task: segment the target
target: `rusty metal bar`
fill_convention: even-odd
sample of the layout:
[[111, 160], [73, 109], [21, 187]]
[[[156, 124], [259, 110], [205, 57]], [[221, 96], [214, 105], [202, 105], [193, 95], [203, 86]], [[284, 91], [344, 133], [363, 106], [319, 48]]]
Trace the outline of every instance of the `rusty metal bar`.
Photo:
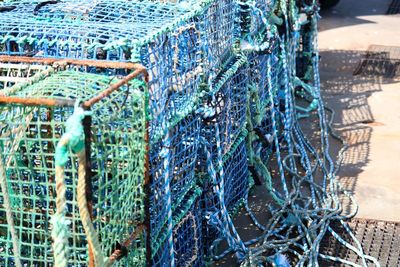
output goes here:
[[16, 56], [12, 56], [0, 55], [0, 62], [25, 63], [39, 63], [48, 65], [57, 64], [63, 64], [80, 65], [84, 66], [104, 68], [123, 69], [136, 69], [141, 70], [141, 72], [147, 76], [147, 72], [144, 66], [138, 63], [124, 62], [118, 62], [103, 60], [90, 60], [58, 58], [40, 58], [30, 57]]
[[128, 75], [124, 78], [116, 83], [112, 85], [102, 92], [96, 96], [84, 102], [83, 105], [84, 108], [89, 108], [93, 106], [95, 104], [111, 94], [111, 93], [115, 91], [125, 84], [126, 84], [131, 80], [138, 76], [143, 71], [141, 70], [135, 70], [135, 71]]
[[[56, 98], [52, 99], [48, 98], [21, 97], [10, 96], [0, 96], [0, 104], [18, 104], [30, 106], [52, 106], [67, 107], [74, 106], [76, 100], [68, 99], [64, 99]], [[123, 79], [112, 85], [96, 96], [84, 102], [82, 106], [85, 108], [89, 108], [111, 94], [112, 93], [142, 73], [142, 70], [135, 70], [135, 71], [123, 78]]]
[[0, 104], [19, 104], [27, 106], [42, 106], [55, 107], [53, 106], [62, 107], [67, 107], [74, 106], [75, 101], [70, 99], [52, 98], [54, 99], [48, 98], [42, 98], [24, 97], [4, 96], [0, 96]]
[[145, 142], [146, 146], [145, 150], [146, 152], [145, 156], [144, 183], [144, 194], [145, 192], [144, 203], [145, 213], [144, 224], [146, 228], [147, 233], [146, 234], [146, 266], [151, 266], [152, 258], [152, 244], [151, 246], [152, 241], [150, 233], [151, 233], [151, 219], [150, 208], [151, 202], [150, 198], [151, 192], [151, 182], [152, 182], [150, 174], [150, 154], [149, 156], [150, 149], [149, 145], [150, 141], [149, 132], [149, 122], [146, 122], [146, 127]]
[[[84, 128], [85, 140], [85, 151], [86, 155], [85, 168], [86, 197], [88, 209], [92, 221], [94, 220], [93, 215], [93, 190], [92, 185], [91, 150], [91, 136], [92, 116], [85, 116], [82, 123]], [[93, 249], [89, 243], [89, 267], [94, 267], [95, 265]], [[85, 109], [88, 111], [91, 109]]]

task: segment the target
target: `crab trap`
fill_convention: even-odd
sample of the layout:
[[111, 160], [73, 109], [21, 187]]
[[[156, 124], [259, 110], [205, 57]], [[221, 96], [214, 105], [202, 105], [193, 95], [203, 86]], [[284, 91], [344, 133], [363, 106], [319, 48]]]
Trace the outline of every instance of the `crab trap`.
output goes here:
[[[90, 262], [106, 261], [110, 263], [122, 258], [121, 265], [142, 266], [146, 261], [145, 200], [145, 187], [148, 182], [146, 167], [148, 100], [144, 68], [137, 64], [74, 60], [58, 62], [54, 59], [54, 64], [27, 80], [2, 91], [1, 97], [0, 130], [1, 164], [0, 168], [1, 184], [0, 212], [1, 216], [0, 265], [5, 266], [23, 265], [36, 266], [64, 265], [63, 259], [68, 258], [68, 266], [83, 266]], [[128, 70], [128, 76], [111, 76], [86, 72], [87, 67], [102, 69], [113, 68]], [[35, 61], [43, 63], [40, 59], [14, 58], [18, 62], [25, 64]]]

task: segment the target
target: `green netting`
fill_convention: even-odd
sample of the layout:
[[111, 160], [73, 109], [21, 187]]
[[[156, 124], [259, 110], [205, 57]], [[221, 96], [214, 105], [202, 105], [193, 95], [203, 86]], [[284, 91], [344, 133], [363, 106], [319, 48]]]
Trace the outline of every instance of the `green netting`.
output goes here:
[[[12, 248], [12, 239], [6, 217], [4, 203], [4, 196], [9, 194], [12, 214], [17, 235], [21, 261], [25, 266], [53, 266], [53, 255], [50, 218], [56, 211], [55, 166], [55, 150], [57, 143], [65, 132], [65, 122], [74, 112], [74, 107], [46, 106], [31, 106], [11, 104], [0, 106], [0, 137], [1, 159], [6, 170], [7, 190], [0, 195], [0, 266], [12, 266], [16, 263]], [[92, 186], [92, 196], [94, 224], [100, 238], [103, 252], [107, 257], [117, 248], [116, 243], [121, 244], [130, 237], [144, 220], [144, 190], [145, 148], [147, 97], [144, 83], [139, 80], [132, 80], [92, 107], [90, 149], [90, 163]], [[119, 81], [120, 77], [107, 76], [82, 72], [76, 69], [59, 71], [54, 70], [34, 83], [24, 83], [3, 91], [11, 96], [71, 100], [88, 100], [111, 85]], [[69, 266], [86, 266], [88, 258], [88, 251], [86, 239], [77, 205], [77, 158], [71, 153], [65, 168], [67, 208], [66, 218], [71, 222], [69, 226], [71, 233], [69, 240], [70, 251]], [[145, 261], [145, 250], [144, 233], [129, 246], [129, 255], [120, 261], [120, 265], [131, 266], [143, 266]]]

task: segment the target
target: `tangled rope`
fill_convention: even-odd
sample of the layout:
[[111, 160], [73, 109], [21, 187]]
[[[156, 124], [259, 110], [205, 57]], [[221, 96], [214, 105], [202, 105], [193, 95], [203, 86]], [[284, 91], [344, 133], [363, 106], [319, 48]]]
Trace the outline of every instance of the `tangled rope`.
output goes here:
[[[366, 267], [371, 262], [376, 266], [380, 266], [376, 259], [364, 253], [362, 246], [344, 220], [354, 216], [355, 212], [346, 216], [342, 215], [342, 207], [338, 196], [343, 194], [353, 201], [353, 197], [343, 189], [336, 177], [347, 145], [333, 130], [331, 126], [334, 114], [333, 110], [325, 107], [320, 90], [319, 65], [319, 57], [317, 43], [317, 26], [318, 14], [315, 0], [312, 7], [302, 7], [309, 18], [307, 22], [300, 21], [298, 11], [294, 5], [287, 6], [286, 1], [276, 1], [283, 17], [281, 25], [285, 27], [278, 38], [280, 42], [280, 61], [283, 71], [282, 80], [278, 82], [281, 91], [276, 92], [271, 80], [272, 66], [270, 57], [267, 63], [267, 74], [269, 99], [266, 110], [269, 110], [272, 130], [272, 140], [282, 193], [273, 188], [267, 162], [263, 162], [258, 152], [252, 150], [251, 144], [257, 138], [252, 120], [257, 124], [262, 119], [262, 114], [247, 120], [249, 133], [249, 163], [255, 165], [264, 178], [268, 190], [276, 204], [268, 206], [272, 217], [265, 223], [259, 222], [245, 200], [245, 207], [255, 225], [264, 232], [261, 236], [245, 242], [234, 232], [220, 226], [220, 230], [230, 247], [214, 260], [235, 251], [238, 262], [243, 266], [263, 266], [267, 263], [283, 267], [290, 266], [291, 262], [297, 266], [319, 266], [319, 259]], [[296, 76], [296, 50], [299, 45], [299, 27], [308, 23], [310, 31], [306, 33], [309, 42], [302, 45], [311, 48], [307, 52], [310, 59], [310, 71], [312, 84], [303, 81]], [[320, 245], [323, 238], [328, 232], [341, 244], [358, 255], [362, 261], [362, 265], [358, 265], [341, 258], [320, 253]], [[313, 113], [317, 115], [320, 133], [319, 148], [314, 146], [303, 131], [298, 119], [312, 117]], [[335, 163], [330, 154], [329, 136], [340, 141], [344, 145]], [[355, 245], [351, 244], [338, 235], [331, 227], [332, 221], [338, 221], [348, 234]], [[298, 95], [310, 103], [306, 108], [299, 107], [295, 95], [301, 87], [302, 91]], [[252, 47], [245, 41], [242, 45], [246, 52], [261, 51], [256, 47]], [[230, 225], [230, 219], [222, 218], [218, 225]], [[214, 191], [223, 195], [223, 189], [215, 185]], [[252, 116], [248, 102], [247, 115]], [[328, 122], [326, 111], [332, 114]], [[212, 167], [209, 171], [211, 177], [213, 173]], [[303, 188], [308, 188], [309, 193], [305, 192]], [[278, 129], [278, 124], [282, 126], [282, 130]], [[321, 182], [316, 179], [321, 176]], [[223, 199], [219, 199], [223, 205]]]

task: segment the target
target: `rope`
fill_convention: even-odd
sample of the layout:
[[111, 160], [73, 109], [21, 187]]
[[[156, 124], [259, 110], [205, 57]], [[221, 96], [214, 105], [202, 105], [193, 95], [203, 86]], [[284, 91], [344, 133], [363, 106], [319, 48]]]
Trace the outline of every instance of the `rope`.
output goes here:
[[[68, 238], [70, 237], [70, 233], [69, 229], [70, 221], [66, 217], [67, 210], [66, 201], [66, 185], [64, 175], [64, 170], [66, 162], [63, 160], [59, 162], [56, 157], [55, 177], [56, 187], [56, 212], [51, 219], [51, 223], [53, 226], [52, 232], [54, 256], [54, 262], [55, 266], [66, 267], [68, 266], [69, 249], [68, 246]], [[69, 141], [69, 137], [63, 136], [58, 143], [56, 152], [63, 151], [59, 153], [67, 153], [68, 145]]]
[[66, 203], [66, 185], [64, 175], [64, 169], [69, 157], [68, 154], [69, 149], [78, 156], [78, 177], [77, 196], [79, 212], [81, 217], [82, 223], [89, 245], [93, 252], [95, 264], [100, 267], [106, 266], [106, 262], [102, 253], [100, 244], [90, 216], [87, 203], [86, 188], [86, 154], [84, 146], [85, 137], [82, 122], [85, 116], [92, 115], [79, 106], [79, 100], [75, 105], [74, 112], [70, 118], [66, 122], [66, 129], [57, 146], [55, 155], [56, 169], [56, 191], [57, 195], [56, 204], [56, 214], [52, 217], [51, 222], [53, 226], [52, 234], [55, 266], [68, 266], [68, 257], [69, 253], [68, 244], [68, 238], [70, 234], [69, 227], [70, 221], [65, 218], [67, 210]]
[[167, 221], [168, 227], [167, 232], [169, 251], [170, 266], [173, 267], [175, 266], [175, 256], [173, 236], [173, 231], [172, 208], [171, 192], [170, 183], [170, 172], [171, 152], [170, 154], [171, 140], [170, 131], [166, 130], [166, 133], [163, 140], [163, 148], [160, 154], [163, 159], [163, 171], [164, 169], [163, 177], [163, 181], [165, 188], [164, 188], [167, 201], [166, 206], [167, 204]]
[[95, 266], [102, 267], [109, 266], [108, 260], [105, 260], [98, 237], [96, 230], [94, 228], [88, 208], [86, 192], [86, 150], [82, 149], [77, 153], [78, 159], [78, 177], [77, 194], [78, 206], [81, 219], [83, 227], [85, 231], [86, 237], [88, 241], [89, 246], [92, 250], [94, 256]]

